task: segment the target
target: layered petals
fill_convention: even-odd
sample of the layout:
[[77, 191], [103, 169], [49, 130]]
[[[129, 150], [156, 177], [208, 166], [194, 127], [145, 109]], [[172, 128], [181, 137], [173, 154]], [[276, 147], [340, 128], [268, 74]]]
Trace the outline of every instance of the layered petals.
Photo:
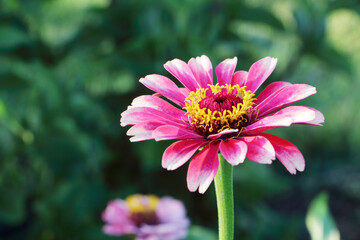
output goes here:
[[291, 106], [281, 110], [274, 114], [274, 116], [280, 116], [286, 118], [291, 118], [292, 122], [292, 124], [304, 124], [322, 126], [323, 121], [324, 123], [324, 118], [323, 114], [319, 111], [313, 108], [304, 106]]
[[125, 201], [119, 199], [109, 202], [109, 203], [102, 215], [105, 225], [103, 228], [103, 232], [108, 235], [117, 236], [121, 236], [126, 235], [133, 239], [140, 240], [152, 240], [156, 239], [177, 240], [184, 239], [187, 234], [190, 222], [186, 215], [186, 210], [184, 205], [182, 202], [171, 197], [165, 197], [159, 198], [154, 195], [144, 195], [137, 194], [129, 196]]
[[321, 112], [315, 109], [310, 107], [300, 106], [290, 106], [279, 111], [272, 115], [264, 117], [250, 125], [245, 128], [246, 129], [241, 132], [245, 135], [252, 135], [275, 128], [280, 127], [287, 127], [293, 124], [304, 124], [321, 126], [324, 121], [324, 117]]
[[186, 163], [198, 149], [207, 143], [208, 142], [204, 139], [196, 139], [192, 140], [186, 140], [178, 141], [170, 145], [164, 152], [162, 159], [162, 167], [168, 170], [174, 170]]
[[291, 125], [292, 121], [291, 117], [286, 117], [274, 115], [266, 117], [262, 118], [264, 119], [259, 120], [252, 124], [246, 127], [242, 132], [245, 135], [252, 135], [268, 130], [279, 127], [286, 127]]
[[158, 97], [150, 95], [141, 95], [143, 96], [136, 97], [132, 102], [131, 106], [136, 107], [147, 107], [155, 109], [163, 112], [170, 115], [176, 119], [187, 120], [187, 115], [186, 117], [185, 112], [180, 109], [175, 107], [169, 103], [162, 99]]
[[183, 203], [181, 201], [174, 199], [170, 197], [164, 197], [160, 199], [160, 200], [156, 209], [156, 215], [161, 222], [161, 224], [155, 225], [144, 225], [139, 229], [138, 238], [142, 240], [149, 240], [154, 239], [154, 235], [158, 237], [156, 239], [176, 240], [183, 239], [187, 234], [188, 226], [190, 225], [190, 221], [186, 216], [186, 210]]
[[267, 98], [256, 106], [255, 110], [259, 113], [258, 117], [264, 116], [290, 104], [308, 97], [316, 93], [316, 88], [312, 86], [305, 84], [293, 84], [295, 85], [286, 86], [278, 90], [272, 94]]
[[167, 125], [173, 125], [182, 127], [186, 128], [186, 125], [182, 120], [172, 116], [160, 110], [152, 109], [154, 108], [142, 107], [131, 107], [121, 114], [121, 118], [120, 122], [121, 126], [124, 126], [137, 124], [147, 122], [160, 122]]
[[129, 136], [133, 136], [130, 139], [131, 142], [135, 142], [153, 139], [153, 131], [160, 126], [164, 124], [160, 122], [145, 122], [143, 123], [139, 123], [131, 127], [127, 132], [128, 137]]
[[185, 95], [181, 93], [181, 91], [173, 81], [172, 81], [168, 78], [160, 75], [154, 74], [150, 75], [148, 75], [144, 78], [142, 78], [139, 80], [143, 85], [159, 94], [164, 96], [178, 105], [182, 107], [184, 107]]
[[203, 138], [202, 136], [197, 134], [192, 131], [176, 126], [170, 125], [164, 125], [157, 128], [153, 131], [152, 136], [156, 141], [166, 140], [179, 139], [192, 139]]
[[225, 60], [218, 65], [215, 70], [217, 77], [217, 78], [219, 85], [231, 84], [232, 77], [236, 67], [237, 62], [237, 58], [235, 56], [234, 58]]
[[[183, 86], [178, 87], [173, 81], [164, 76], [153, 74], [140, 79], [141, 83], [156, 93], [152, 96], [148, 95], [138, 97], [134, 99], [131, 106], [121, 114], [121, 126], [133, 125], [127, 132], [132, 142], [153, 139], [157, 141], [166, 140], [180, 140], [170, 145], [165, 151], [162, 158], [162, 166], [168, 170], [175, 170], [190, 160], [187, 176], [187, 186], [190, 191], [204, 193], [213, 180], [217, 172], [219, 165], [218, 153], [220, 152], [227, 162], [234, 166], [244, 162], [246, 157], [251, 160], [263, 164], [270, 164], [277, 157], [291, 174], [304, 170], [304, 160], [299, 150], [291, 143], [285, 140], [262, 132], [279, 127], [287, 127], [293, 124], [321, 125], [324, 121], [324, 116], [316, 109], [304, 106], [287, 106], [293, 103], [308, 97], [316, 93], [315, 87], [305, 84], [292, 84], [288, 82], [280, 81], [271, 83], [259, 94], [254, 94], [276, 68], [277, 58], [266, 57], [254, 63], [248, 71], [235, 71], [237, 61], [236, 57], [222, 61], [215, 69], [217, 84], [213, 83], [213, 68], [212, 64], [206, 55], [190, 59], [187, 63], [178, 59], [171, 60], [164, 64], [165, 69], [175, 77]], [[174, 103], [164, 100], [161, 95]]]
[[189, 165], [187, 176], [188, 189], [192, 192], [196, 191], [199, 187], [199, 193], [204, 193], [210, 185], [214, 178], [218, 170], [219, 164], [218, 153], [219, 145], [211, 142], [202, 149], [198, 154], [194, 156]]
[[226, 129], [228, 130], [224, 130], [216, 134], [209, 135], [207, 138], [211, 140], [214, 140], [219, 138], [224, 135], [234, 133], [236, 133], [240, 131], [237, 129]]
[[185, 87], [191, 91], [195, 91], [200, 85], [196, 80], [191, 69], [190, 68], [185, 62], [178, 59], [174, 59], [164, 64], [164, 68], [182, 83]]
[[231, 165], [235, 166], [243, 162], [245, 159], [247, 152], [247, 144], [244, 142], [240, 140], [234, 139], [228, 139], [230, 140], [221, 141], [219, 147], [220, 151], [222, 155]]
[[270, 141], [276, 152], [276, 156], [279, 160], [286, 168], [291, 174], [296, 174], [296, 170], [300, 171], [300, 172], [304, 171], [305, 165], [305, 161], [303, 156], [297, 147], [288, 141], [271, 134], [263, 134], [261, 135], [265, 137]]
[[266, 57], [254, 63], [250, 68], [248, 75], [247, 80], [245, 84], [247, 90], [251, 90], [254, 94], [256, 91], [261, 85], [270, 75], [273, 71], [277, 63], [277, 58]]
[[136, 232], [136, 227], [133, 222], [128, 219], [129, 211], [125, 202], [126, 201], [120, 200], [114, 200], [110, 202], [109, 203], [105, 210], [102, 214], [102, 220], [106, 222], [108, 223], [103, 227], [104, 234], [105, 233], [111, 235], [119, 236], [121, 235], [128, 234], [132, 234]]
[[188, 63], [188, 65], [190, 68], [195, 78], [199, 85], [203, 88], [207, 88], [209, 84], [212, 85], [213, 83], [213, 72], [212, 65], [208, 57], [204, 55], [200, 56], [202, 57], [191, 58]]
[[236, 72], [235, 72], [232, 78], [231, 83], [232, 85], [236, 85], [236, 84], [240, 86], [240, 87], [244, 86], [244, 85], [246, 82], [248, 76], [248, 72], [246, 71], [238, 71]]
[[274, 82], [265, 87], [265, 88], [256, 98], [255, 103], [258, 104], [262, 102], [274, 93], [279, 90], [287, 86], [293, 85], [291, 83], [282, 81], [276, 81], [278, 82]]
[[110, 223], [124, 223], [124, 224], [128, 222], [128, 220], [126, 217], [129, 213], [129, 211], [127, 207], [126, 202], [122, 200], [112, 200], [114, 201], [110, 201], [106, 209], [102, 214], [102, 220], [103, 220]]
[[247, 152], [246, 157], [253, 161], [263, 164], [271, 164], [274, 159], [275, 161], [275, 151], [272, 145], [269, 140], [262, 136], [251, 136], [247, 137], [244, 137], [238, 138], [243, 141], [247, 144]]

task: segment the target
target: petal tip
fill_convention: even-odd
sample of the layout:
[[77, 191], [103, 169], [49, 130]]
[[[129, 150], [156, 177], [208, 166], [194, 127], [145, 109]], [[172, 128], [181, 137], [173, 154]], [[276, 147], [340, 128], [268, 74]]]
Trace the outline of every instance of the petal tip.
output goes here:
[[168, 68], [171, 68], [173, 64], [174, 65], [175, 65], [180, 62], [184, 62], [183, 61], [177, 58], [175, 58], [173, 59], [168, 61], [163, 65], [166, 70], [168, 70]]
[[172, 171], [177, 169], [178, 167], [174, 164], [173, 165], [169, 165], [165, 168], [169, 171]]
[[189, 180], [187, 183], [187, 187], [190, 192], [195, 192], [197, 190], [198, 186], [197, 185], [193, 185], [189, 183]]
[[299, 172], [303, 172], [305, 169], [305, 164], [301, 166], [296, 166], [296, 168]]
[[208, 188], [202, 188], [200, 187], [198, 192], [201, 194], [204, 194], [207, 189]]
[[264, 60], [270, 61], [274, 64], [277, 64], [278, 60], [278, 58], [269, 56], [267, 56], [262, 59]]
[[128, 140], [131, 142], [138, 142], [142, 140], [138, 140], [134, 137], [132, 137]]

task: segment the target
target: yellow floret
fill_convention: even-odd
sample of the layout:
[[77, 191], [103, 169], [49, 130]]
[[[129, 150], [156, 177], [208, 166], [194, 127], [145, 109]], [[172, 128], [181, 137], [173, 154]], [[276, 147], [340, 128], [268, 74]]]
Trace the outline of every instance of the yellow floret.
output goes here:
[[130, 212], [135, 213], [154, 212], [158, 204], [159, 200], [159, 198], [153, 195], [144, 195], [136, 194], [128, 197], [125, 200], [127, 204], [130, 211]]
[[234, 86], [226, 84], [225, 86], [220, 86], [218, 84], [214, 85], [209, 85], [212, 92], [214, 94], [220, 93], [223, 89], [226, 89], [228, 94], [232, 94], [236, 92], [236, 96], [240, 97], [242, 99], [242, 103], [238, 103], [236, 106], [232, 106], [232, 110], [217, 111], [213, 111], [209, 109], [205, 108], [200, 108], [199, 102], [206, 97], [206, 92], [210, 89], [198, 88], [197, 90], [190, 93], [189, 97], [186, 98], [185, 104], [185, 108], [189, 117], [191, 124], [200, 131], [209, 134], [215, 134], [222, 131], [235, 128], [239, 128], [241, 124], [247, 121], [246, 115], [253, 107], [254, 102], [255, 98], [253, 98], [254, 94], [250, 90], [246, 91], [245, 87], [241, 87], [238, 85], [234, 85]]

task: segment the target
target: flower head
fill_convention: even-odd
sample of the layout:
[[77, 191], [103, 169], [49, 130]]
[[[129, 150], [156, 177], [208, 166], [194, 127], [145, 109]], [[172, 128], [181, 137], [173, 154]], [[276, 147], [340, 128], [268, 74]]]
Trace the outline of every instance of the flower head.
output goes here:
[[[276, 158], [282, 163], [291, 174], [304, 170], [305, 162], [301, 153], [295, 145], [274, 135], [263, 132], [278, 127], [287, 127], [293, 124], [321, 125], [325, 119], [318, 110], [303, 106], [286, 106], [316, 93], [316, 88], [306, 84], [294, 84], [280, 81], [269, 84], [260, 94], [255, 93], [258, 89], [274, 70], [277, 62], [276, 58], [266, 57], [254, 63], [248, 71], [240, 71], [234, 72], [238, 58], [226, 59], [216, 67], [217, 84], [213, 84], [213, 72], [212, 65], [208, 57], [204, 56], [190, 59], [188, 64], [178, 59], [167, 62], [164, 66], [184, 87], [179, 87], [170, 79], [161, 75], [153, 74], [140, 79], [141, 83], [157, 93], [153, 95], [145, 95], [135, 98], [129, 108], [123, 113], [120, 121], [122, 126], [133, 125], [127, 133], [133, 142], [153, 139], [157, 141], [179, 139], [165, 150], [162, 161], [162, 166], [170, 171], [176, 169], [191, 159], [188, 170], [187, 181], [189, 190], [204, 193], [213, 180], [217, 172], [219, 164], [218, 155], [219, 151], [229, 163], [234, 166], [243, 162], [246, 156], [250, 160], [263, 164], [270, 164]], [[162, 98], [167, 98], [172, 104]]]
[[135, 194], [137, 195], [132, 195], [123, 200], [118, 199], [110, 202], [102, 215], [102, 219], [107, 223], [103, 228], [104, 233], [115, 236], [128, 235], [134, 235], [137, 240], [177, 240], [182, 239], [186, 236], [189, 223], [189, 221], [186, 217], [186, 211], [182, 202], [169, 197], [159, 198], [153, 195], [145, 195]]

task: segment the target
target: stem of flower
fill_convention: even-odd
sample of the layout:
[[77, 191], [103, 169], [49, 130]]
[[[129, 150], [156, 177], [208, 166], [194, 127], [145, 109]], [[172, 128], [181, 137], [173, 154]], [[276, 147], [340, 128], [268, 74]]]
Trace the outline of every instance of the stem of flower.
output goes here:
[[215, 185], [217, 204], [218, 214], [219, 240], [233, 240], [234, 234], [234, 211], [233, 188], [233, 167], [225, 160], [221, 154], [219, 154], [219, 168], [217, 173], [215, 177]]

